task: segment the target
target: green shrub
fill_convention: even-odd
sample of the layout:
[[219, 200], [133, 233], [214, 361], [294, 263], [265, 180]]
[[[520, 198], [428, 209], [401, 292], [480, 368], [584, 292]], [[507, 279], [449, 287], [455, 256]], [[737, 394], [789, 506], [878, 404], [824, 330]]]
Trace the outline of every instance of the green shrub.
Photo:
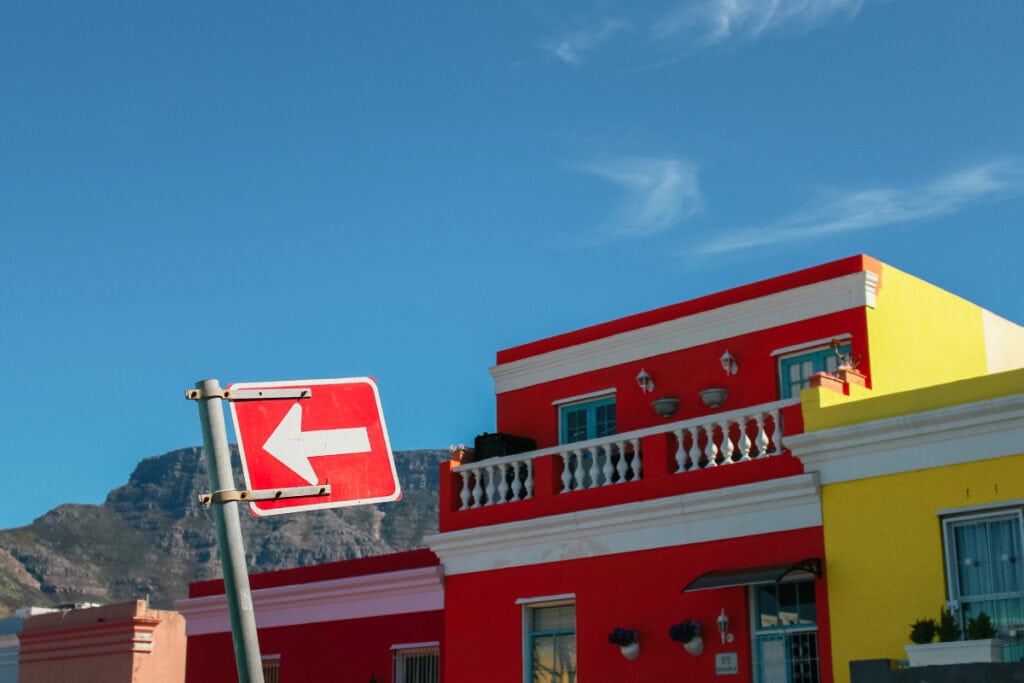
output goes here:
[[940, 618], [938, 628], [938, 637], [940, 642], [948, 642], [960, 640], [961, 635], [961, 630], [959, 625], [954, 618], [947, 607], [943, 606], [940, 610]]
[[997, 636], [997, 632], [988, 615], [984, 612], [980, 612], [977, 617], [968, 619], [966, 631], [966, 638], [969, 640], [978, 640], [994, 638]]
[[911, 626], [910, 639], [913, 644], [926, 644], [930, 643], [934, 640], [938, 627], [937, 622], [932, 618], [916, 620]]

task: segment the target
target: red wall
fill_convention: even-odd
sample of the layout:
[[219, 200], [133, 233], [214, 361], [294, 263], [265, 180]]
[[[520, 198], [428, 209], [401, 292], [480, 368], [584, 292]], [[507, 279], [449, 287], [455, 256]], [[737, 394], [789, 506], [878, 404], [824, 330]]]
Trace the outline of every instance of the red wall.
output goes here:
[[[657, 416], [650, 404], [655, 398], [671, 395], [680, 399], [679, 409], [672, 420], [689, 419], [779, 400], [777, 361], [770, 353], [774, 350], [846, 333], [852, 334], [852, 353], [863, 358], [860, 370], [870, 377], [870, 359], [868, 355], [866, 315], [864, 309], [853, 309], [619, 365], [499, 394], [496, 398], [498, 431], [533, 438], [540, 449], [558, 444], [558, 412], [553, 401], [612, 388], [617, 389], [616, 400], [617, 429], [620, 433], [665, 423], [665, 419]], [[699, 398], [699, 390], [720, 386], [730, 390], [725, 404], [716, 410], [708, 409]], [[727, 349], [739, 362], [739, 374], [727, 376], [718, 360]], [[642, 393], [635, 379], [641, 368], [654, 378], [655, 388], [651, 393]]]
[[[308, 624], [259, 630], [260, 651], [264, 655], [281, 654], [280, 680], [284, 682], [330, 681], [340, 683], [368, 683], [372, 674], [379, 683], [391, 683], [392, 645], [436, 641], [443, 641], [444, 616], [441, 610], [361, 619]], [[188, 637], [186, 683], [226, 683], [238, 680], [230, 632]]]
[[[741, 673], [731, 681], [752, 681], [748, 590], [737, 588], [681, 593], [681, 589], [704, 571], [790, 561], [823, 556], [821, 527], [787, 532], [517, 568], [450, 576], [446, 580], [446, 632], [449, 650], [443, 664], [446, 683], [482, 681], [489, 683], [522, 683], [522, 608], [515, 600], [570, 593], [576, 595], [577, 623], [577, 656], [580, 680], [619, 683], [659, 681], [722, 681], [715, 673], [715, 653], [738, 652]], [[704, 626], [705, 653], [695, 658], [668, 637], [669, 626], [691, 617]], [[832, 681], [825, 580], [816, 581], [822, 681]], [[606, 638], [618, 626], [640, 630], [640, 657], [629, 663]], [[730, 618], [734, 642], [722, 645], [714, 622], [723, 607]]]

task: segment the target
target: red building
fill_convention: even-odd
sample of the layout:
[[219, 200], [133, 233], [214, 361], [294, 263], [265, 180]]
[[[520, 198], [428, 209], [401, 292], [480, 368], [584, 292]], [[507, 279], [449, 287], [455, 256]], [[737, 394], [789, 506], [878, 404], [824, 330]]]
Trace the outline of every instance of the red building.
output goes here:
[[[785, 437], [802, 431], [800, 392], [824, 372], [834, 373], [840, 392], [857, 382], [881, 394], [998, 370], [997, 340], [1005, 336], [1005, 322], [950, 294], [861, 255], [500, 351], [493, 369], [498, 434], [478, 438], [472, 460], [442, 465], [440, 533], [427, 541], [444, 565], [446, 581], [445, 632], [459, 650], [446, 656], [442, 676], [449, 683], [484, 680], [488, 683], [717, 680], [804, 683], [833, 680], [819, 482], [786, 448]], [[616, 628], [624, 643], [636, 634], [640, 655], [609, 642]], [[702, 632], [683, 647], [697, 622]]]
[[[443, 580], [438, 558], [427, 549], [252, 575], [250, 579], [266, 683], [281, 681], [335, 681], [346, 683], [405, 681], [436, 681], [443, 638]], [[192, 683], [238, 680], [223, 582], [216, 580], [191, 584], [188, 598], [175, 605], [186, 618], [188, 645], [185, 681]]]

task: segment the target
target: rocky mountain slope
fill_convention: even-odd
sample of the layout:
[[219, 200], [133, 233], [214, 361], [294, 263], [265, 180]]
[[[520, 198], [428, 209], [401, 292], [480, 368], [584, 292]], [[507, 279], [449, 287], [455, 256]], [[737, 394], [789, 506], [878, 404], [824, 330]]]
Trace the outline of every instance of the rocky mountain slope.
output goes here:
[[[188, 582], [221, 576], [212, 513], [197, 503], [197, 494], [210, 490], [201, 450], [195, 446], [142, 460], [126, 485], [111, 491], [103, 505], [65, 504], [49, 512], [28, 526], [0, 531], [0, 617], [9, 615], [17, 607], [32, 605], [46, 606], [75, 602], [112, 602], [149, 597], [155, 607], [170, 607], [175, 600], [186, 595]], [[241, 518], [250, 573], [374, 555], [421, 547], [423, 536], [437, 530], [438, 463], [447, 457], [447, 450], [420, 450], [395, 453], [404, 498], [396, 503], [256, 518], [243, 511]]]

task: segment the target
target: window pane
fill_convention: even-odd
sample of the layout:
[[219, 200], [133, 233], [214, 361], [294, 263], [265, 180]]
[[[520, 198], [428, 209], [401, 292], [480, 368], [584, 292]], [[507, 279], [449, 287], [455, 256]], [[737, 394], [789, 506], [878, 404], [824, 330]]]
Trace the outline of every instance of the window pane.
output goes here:
[[584, 408], [565, 411], [566, 437], [566, 442], [573, 442], [587, 439], [588, 430], [587, 421], [587, 412]]
[[575, 626], [575, 606], [570, 604], [558, 606], [537, 608], [533, 610], [533, 631], [573, 630]]
[[798, 584], [799, 616], [799, 622], [802, 624], [812, 624], [816, 623], [816, 608], [815, 587], [813, 582], [803, 582]]
[[616, 433], [616, 418], [615, 403], [605, 405], [597, 406], [595, 411], [596, 415], [596, 429], [595, 438], [611, 435]]

